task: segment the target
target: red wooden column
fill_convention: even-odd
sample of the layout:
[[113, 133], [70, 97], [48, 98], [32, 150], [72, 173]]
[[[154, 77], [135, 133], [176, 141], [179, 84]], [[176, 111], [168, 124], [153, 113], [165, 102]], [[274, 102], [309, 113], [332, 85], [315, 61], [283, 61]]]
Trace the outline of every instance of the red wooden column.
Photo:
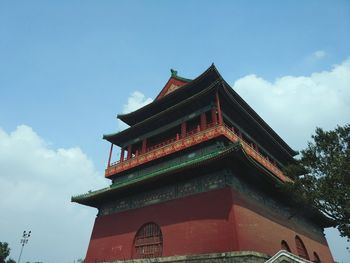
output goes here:
[[184, 123], [181, 123], [181, 138], [185, 138], [186, 136], [186, 125], [187, 127], [186, 122], [182, 122]]
[[142, 144], [141, 154], [142, 154], [146, 153], [147, 145], [147, 139], [145, 139], [147, 138], [143, 139]]
[[125, 161], [124, 160], [125, 149], [123, 148], [121, 148], [120, 161], [121, 162]]
[[107, 168], [110, 167], [112, 155], [113, 148], [113, 144], [112, 142], [110, 149], [109, 157], [108, 162]]
[[207, 121], [206, 114], [204, 111], [202, 114], [201, 112], [200, 119], [200, 128], [201, 130], [205, 130], [207, 126]]
[[128, 149], [127, 158], [128, 161], [130, 159], [132, 155], [131, 154], [132, 149], [132, 145], [128, 145]]
[[222, 115], [220, 104], [218, 93], [217, 91], [216, 93], [216, 101], [218, 113], [218, 118], [220, 126], [221, 125], [223, 124], [223, 120]]
[[216, 109], [214, 105], [211, 111], [212, 121], [212, 122], [214, 125], [217, 124], [217, 118]]

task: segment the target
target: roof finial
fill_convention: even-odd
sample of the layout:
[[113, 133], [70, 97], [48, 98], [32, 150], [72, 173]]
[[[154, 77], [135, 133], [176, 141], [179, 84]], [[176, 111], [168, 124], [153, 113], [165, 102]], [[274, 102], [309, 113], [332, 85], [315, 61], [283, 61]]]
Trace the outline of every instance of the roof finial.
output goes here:
[[171, 73], [172, 78], [173, 77], [176, 77], [177, 75], [177, 71], [173, 69], [170, 69]]

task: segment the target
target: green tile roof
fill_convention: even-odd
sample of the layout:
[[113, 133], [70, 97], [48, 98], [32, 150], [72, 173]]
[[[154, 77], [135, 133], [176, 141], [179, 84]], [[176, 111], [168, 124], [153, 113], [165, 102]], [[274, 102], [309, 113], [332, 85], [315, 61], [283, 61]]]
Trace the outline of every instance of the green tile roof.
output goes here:
[[195, 165], [199, 165], [203, 163], [225, 155], [239, 147], [241, 147], [239, 143], [235, 143], [222, 149], [202, 155], [198, 156], [199, 157], [184, 162], [180, 162], [176, 164], [171, 164], [170, 166], [161, 168], [159, 170], [153, 171], [142, 176], [137, 177], [120, 183], [115, 183], [108, 187], [94, 191], [90, 191], [87, 193], [71, 197], [71, 201], [79, 203], [86, 201], [95, 197], [100, 196], [104, 194], [114, 192], [119, 190], [136, 184], [150, 179], [165, 174], [172, 172], [177, 171], [184, 168], [188, 168]]

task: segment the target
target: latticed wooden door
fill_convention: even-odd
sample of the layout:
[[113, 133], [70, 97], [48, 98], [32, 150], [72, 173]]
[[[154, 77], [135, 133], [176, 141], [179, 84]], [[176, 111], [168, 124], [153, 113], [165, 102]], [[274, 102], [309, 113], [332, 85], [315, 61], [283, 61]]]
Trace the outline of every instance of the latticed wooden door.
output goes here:
[[149, 223], [142, 226], [137, 233], [135, 237], [134, 246], [134, 258], [147, 258], [160, 257], [162, 254], [163, 246], [163, 242], [161, 230], [157, 224], [153, 223]]

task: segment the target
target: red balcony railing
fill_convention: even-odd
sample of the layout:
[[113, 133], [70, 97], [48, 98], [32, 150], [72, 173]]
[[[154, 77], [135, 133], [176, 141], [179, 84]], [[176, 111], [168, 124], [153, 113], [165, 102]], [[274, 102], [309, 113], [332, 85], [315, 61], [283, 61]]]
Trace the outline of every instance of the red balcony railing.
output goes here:
[[284, 182], [291, 181], [291, 179], [284, 175], [282, 171], [266, 157], [254, 149], [254, 147], [240, 137], [233, 128], [225, 125], [213, 124], [208, 124], [204, 130], [200, 130], [198, 127], [186, 133], [185, 138], [179, 138], [179, 136], [172, 138], [147, 148], [146, 153], [135, 156], [127, 160], [114, 162], [105, 170], [105, 176], [109, 177], [113, 175], [145, 163], [184, 149], [219, 136], [224, 136], [233, 142], [237, 142], [240, 141], [244, 150], [248, 155], [267, 169]]

